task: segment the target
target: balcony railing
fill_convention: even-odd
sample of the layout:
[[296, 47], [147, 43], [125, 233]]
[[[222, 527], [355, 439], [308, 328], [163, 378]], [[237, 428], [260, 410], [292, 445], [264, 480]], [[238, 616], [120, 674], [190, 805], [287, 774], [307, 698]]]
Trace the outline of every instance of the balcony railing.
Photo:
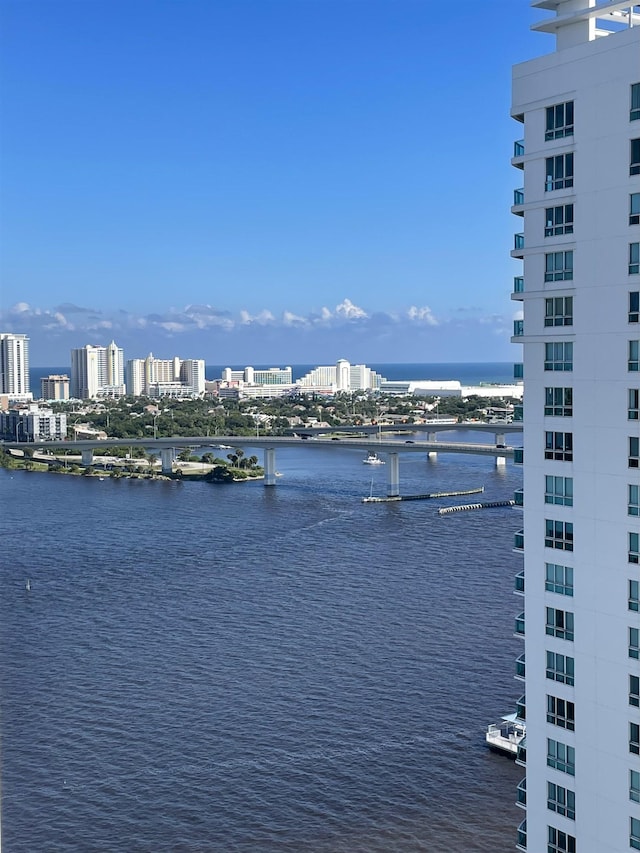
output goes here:
[[524, 192], [524, 188], [519, 188], [514, 190], [514, 197], [513, 206], [522, 206], [525, 202]]
[[525, 615], [523, 611], [520, 615], [515, 618], [515, 622], [514, 633], [520, 637], [524, 637], [525, 633]]
[[522, 808], [526, 808], [526, 776], [520, 782], [517, 787], [517, 794], [516, 805]]
[[515, 506], [523, 508], [524, 506], [524, 489], [520, 488], [514, 491], [514, 496]]
[[524, 232], [514, 233], [514, 250], [523, 250], [525, 246]]
[[515, 158], [524, 157], [525, 153], [524, 139], [514, 141], [513, 157]]
[[514, 455], [513, 459], [515, 464], [523, 464], [524, 454], [524, 448], [514, 448]]
[[524, 570], [515, 575], [514, 580], [514, 592], [517, 594], [524, 594], [525, 590], [525, 579]]
[[513, 293], [520, 293], [524, 292], [524, 276], [516, 276], [513, 280]]
[[524, 551], [524, 531], [525, 530], [521, 529], [514, 534], [514, 550], [519, 551]]
[[526, 765], [526, 736], [518, 745], [516, 757], [516, 764], [525, 767]]
[[526, 698], [524, 694], [517, 700], [516, 707], [516, 715], [518, 720], [522, 722], [526, 722]]
[[515, 320], [513, 323], [513, 337], [519, 337], [524, 335], [524, 320]]
[[514, 379], [524, 379], [524, 367], [523, 363], [514, 363], [513, 370], [513, 375]]
[[518, 828], [517, 833], [517, 840], [516, 847], [518, 850], [525, 851], [527, 850], [527, 838], [526, 823], [526, 819], [521, 822]]
[[524, 680], [526, 676], [525, 654], [523, 653], [516, 659], [515, 664], [515, 678], [518, 680]]

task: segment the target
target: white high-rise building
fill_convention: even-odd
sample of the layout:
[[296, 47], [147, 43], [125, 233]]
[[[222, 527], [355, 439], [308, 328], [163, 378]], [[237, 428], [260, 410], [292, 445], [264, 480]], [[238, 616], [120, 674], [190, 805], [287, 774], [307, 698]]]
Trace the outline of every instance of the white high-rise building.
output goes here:
[[125, 395], [124, 368], [124, 351], [112, 341], [107, 347], [87, 345], [83, 348], [71, 350], [71, 397], [78, 399], [93, 399], [97, 397], [117, 397]]
[[514, 341], [524, 345], [524, 528], [516, 537], [516, 547], [524, 553], [524, 575], [517, 578], [516, 591], [524, 591], [524, 612], [516, 621], [516, 633], [524, 635], [525, 654], [518, 659], [516, 675], [526, 682], [526, 695], [518, 702], [519, 715], [526, 715], [526, 746], [518, 758], [527, 771], [516, 796], [527, 815], [517, 834], [517, 849], [538, 853], [616, 853], [640, 848], [640, 46], [640, 7], [614, 0], [534, 0], [532, 7], [553, 12], [532, 28], [555, 35], [555, 52], [513, 67], [512, 117], [522, 123], [524, 139], [515, 144], [513, 165], [522, 170], [521, 188], [515, 190], [513, 213], [523, 217], [511, 256], [523, 260], [523, 274], [516, 276], [513, 298], [522, 302], [523, 318], [515, 322]]
[[0, 394], [6, 395], [12, 400], [26, 400], [31, 399], [29, 375], [29, 338], [24, 334], [0, 333]]
[[296, 384], [304, 389], [314, 389], [321, 393], [352, 392], [360, 390], [372, 390], [379, 389], [383, 378], [373, 370], [364, 365], [353, 365], [345, 359], [341, 359], [334, 365], [317, 367], [298, 380]]
[[170, 359], [155, 358], [151, 353], [144, 359], [132, 359], [126, 362], [126, 384], [128, 393], [135, 396], [164, 397], [190, 397], [203, 395], [205, 388], [205, 362], [201, 359], [181, 359], [177, 357]]

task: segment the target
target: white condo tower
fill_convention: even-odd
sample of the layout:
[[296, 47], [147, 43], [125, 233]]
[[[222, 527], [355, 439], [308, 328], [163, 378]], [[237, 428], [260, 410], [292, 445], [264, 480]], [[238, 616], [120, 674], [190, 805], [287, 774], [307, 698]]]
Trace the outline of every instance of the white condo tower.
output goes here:
[[640, 7], [613, 0], [534, 0], [532, 7], [552, 12], [532, 28], [555, 35], [556, 51], [513, 68], [512, 116], [522, 124], [524, 139], [515, 144], [513, 165], [523, 171], [522, 188], [515, 191], [513, 213], [524, 218], [511, 256], [522, 259], [524, 272], [515, 279], [513, 298], [522, 302], [523, 320], [516, 320], [513, 341], [524, 345], [524, 529], [516, 538], [516, 547], [524, 546], [524, 580], [520, 576], [516, 589], [524, 589], [524, 615], [516, 621], [516, 632], [524, 635], [525, 656], [518, 659], [517, 674], [526, 678], [526, 696], [519, 703], [519, 713], [526, 716], [526, 746], [518, 758], [527, 771], [516, 798], [527, 814], [517, 834], [517, 848], [532, 853], [618, 853], [640, 848], [640, 262]]
[[29, 338], [24, 334], [0, 333], [0, 394], [8, 396], [13, 399], [31, 399], [29, 373]]

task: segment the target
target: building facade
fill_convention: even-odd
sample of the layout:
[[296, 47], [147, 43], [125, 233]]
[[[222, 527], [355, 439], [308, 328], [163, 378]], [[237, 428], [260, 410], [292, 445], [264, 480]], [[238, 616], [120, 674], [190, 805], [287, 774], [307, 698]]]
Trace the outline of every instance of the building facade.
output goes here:
[[5, 395], [12, 400], [27, 400], [31, 399], [29, 372], [29, 338], [23, 334], [0, 333], [0, 394]]
[[0, 413], [0, 432], [5, 440], [20, 442], [38, 442], [52, 440], [64, 440], [67, 436], [67, 417], [65, 413], [55, 413], [50, 409], [40, 407], [36, 404], [32, 404], [26, 409], [14, 409], [7, 412]]
[[101, 346], [88, 345], [71, 351], [71, 373], [70, 394], [73, 399], [93, 399], [101, 397], [119, 397], [125, 395], [124, 366], [124, 351], [112, 341], [107, 347]]
[[57, 401], [60, 400], [68, 400], [70, 395], [70, 383], [68, 375], [57, 375], [51, 374], [41, 379], [41, 398], [45, 400]]
[[296, 384], [304, 391], [309, 390], [317, 393], [332, 394], [339, 392], [350, 392], [364, 390], [378, 390], [385, 379], [376, 372], [365, 365], [353, 365], [345, 359], [339, 359], [336, 365], [324, 366], [318, 366], [304, 376], [297, 380]]
[[205, 362], [201, 359], [181, 359], [177, 357], [170, 359], [157, 359], [151, 353], [144, 359], [133, 359], [126, 362], [126, 381], [127, 393], [134, 396], [165, 397], [181, 398], [201, 396], [205, 390]]
[[522, 218], [511, 256], [522, 261], [522, 271], [515, 277], [513, 298], [522, 303], [522, 318], [515, 321], [514, 342], [523, 344], [524, 406], [524, 527], [516, 536], [516, 549], [524, 553], [524, 572], [516, 578], [516, 591], [524, 596], [524, 611], [516, 620], [516, 633], [524, 637], [525, 654], [517, 660], [516, 675], [527, 688], [518, 703], [518, 714], [526, 719], [526, 742], [517, 759], [527, 771], [518, 788], [517, 802], [527, 813], [517, 833], [517, 849], [543, 853], [621, 853], [640, 846], [640, 257], [640, 6], [597, 0], [534, 0], [531, 6], [551, 13], [532, 28], [555, 35], [555, 52], [513, 67], [512, 116], [522, 124], [524, 138], [515, 143], [512, 164], [522, 171], [521, 187], [515, 190], [512, 212]]

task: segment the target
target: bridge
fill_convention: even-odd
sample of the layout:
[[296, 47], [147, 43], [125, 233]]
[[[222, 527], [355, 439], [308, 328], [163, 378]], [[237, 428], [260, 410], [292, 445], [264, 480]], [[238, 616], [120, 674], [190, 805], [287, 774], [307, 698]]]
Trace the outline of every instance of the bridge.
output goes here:
[[[486, 424], [478, 425], [441, 425], [435, 430], [429, 425], [428, 441], [416, 441], [394, 438], [353, 437], [353, 428], [349, 429], [350, 436], [319, 437], [328, 430], [324, 428], [315, 436], [303, 439], [298, 435], [270, 437], [248, 436], [201, 436], [131, 439], [95, 439], [51, 441], [30, 443], [5, 441], [0, 442], [3, 450], [53, 450], [75, 451], [81, 455], [82, 464], [89, 467], [93, 462], [94, 450], [110, 448], [142, 448], [160, 455], [163, 474], [172, 473], [177, 448], [225, 449], [242, 448], [248, 446], [264, 450], [265, 486], [276, 486], [276, 449], [293, 446], [313, 449], [346, 447], [389, 456], [387, 496], [392, 497], [400, 495], [399, 464], [399, 453], [427, 453], [433, 459], [438, 452], [481, 455], [495, 458], [495, 466], [505, 466], [507, 458], [514, 458], [514, 449], [505, 444], [504, 433], [522, 433], [522, 424]], [[480, 432], [495, 433], [495, 444], [450, 442], [437, 441], [434, 432], [467, 430], [469, 426]], [[415, 432], [420, 425], [403, 425], [403, 430]], [[305, 428], [299, 431], [307, 435], [313, 431]], [[378, 429], [374, 426], [373, 430], [377, 435]], [[397, 434], [398, 426], [392, 428]]]

